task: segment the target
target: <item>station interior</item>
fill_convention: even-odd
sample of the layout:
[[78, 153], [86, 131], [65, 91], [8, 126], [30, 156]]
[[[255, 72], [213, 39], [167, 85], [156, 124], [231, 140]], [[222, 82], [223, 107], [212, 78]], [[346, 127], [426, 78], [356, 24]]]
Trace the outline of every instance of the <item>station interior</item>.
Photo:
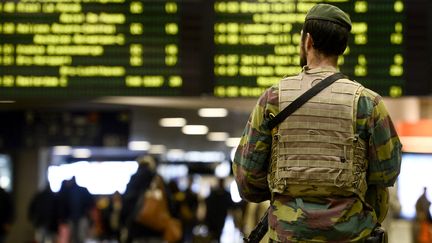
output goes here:
[[[157, 171], [166, 182], [175, 181], [181, 191], [186, 190], [192, 180], [191, 188], [200, 201], [195, 213], [198, 219], [193, 232], [196, 242], [205, 242], [205, 200], [221, 177], [234, 205], [226, 218], [220, 243], [241, 242], [258, 221], [258, 208], [268, 203], [248, 203], [240, 197], [232, 172], [233, 157], [249, 117], [261, 93], [284, 76], [300, 72], [298, 57], [299, 32], [306, 13], [317, 2], [334, 3], [350, 13], [354, 25], [348, 49], [339, 61], [342, 71], [365, 86], [381, 94], [403, 145], [401, 171], [395, 185], [390, 188], [390, 208], [386, 221], [389, 243], [418, 243], [415, 229], [416, 203], [426, 187], [428, 200], [432, 200], [432, 70], [432, 3], [426, 0], [404, 1], [397, 0], [367, 1], [296, 1], [160, 0], [94, 0], [0, 1], [0, 186], [13, 197], [14, 216], [5, 243], [35, 242], [35, 227], [29, 219], [29, 206], [35, 194], [48, 186], [57, 193], [65, 180], [75, 178], [78, 185], [86, 188], [95, 197], [96, 207], [102, 207], [115, 192], [123, 193], [131, 177], [138, 169], [137, 157], [150, 155], [157, 159]], [[113, 238], [102, 239], [88, 227], [87, 243], [118, 242]]]

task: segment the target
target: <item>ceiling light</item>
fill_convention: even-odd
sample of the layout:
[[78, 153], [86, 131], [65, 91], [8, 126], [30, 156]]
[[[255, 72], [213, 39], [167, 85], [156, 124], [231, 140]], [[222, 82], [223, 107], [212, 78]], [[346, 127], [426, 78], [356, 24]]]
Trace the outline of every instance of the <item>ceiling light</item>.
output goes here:
[[240, 141], [241, 138], [239, 137], [230, 137], [232, 138], [228, 138], [225, 143], [227, 145], [225, 146], [232, 147], [237, 147], [239, 145]]
[[53, 154], [56, 155], [62, 156], [66, 156], [71, 154], [71, 150], [72, 150], [70, 146], [57, 146], [53, 147]]
[[164, 145], [151, 145], [149, 151], [147, 151], [151, 154], [162, 154], [166, 152], [166, 146]]
[[3, 104], [11, 104], [16, 102], [12, 100], [11, 100], [0, 100], [0, 103]]
[[74, 149], [72, 152], [72, 156], [76, 158], [90, 158], [91, 156], [91, 151], [90, 149], [82, 148], [80, 149]]
[[168, 161], [180, 161], [184, 160], [184, 157], [185, 151], [181, 149], [171, 149], [167, 152], [166, 156]]
[[208, 127], [203, 125], [187, 125], [183, 127], [182, 130], [183, 133], [189, 135], [202, 135], [207, 134], [208, 130]]
[[163, 127], [182, 127], [186, 125], [186, 119], [182, 118], [163, 118], [159, 120], [159, 125]]
[[211, 132], [207, 135], [207, 139], [210, 141], [225, 141], [229, 136], [229, 134], [225, 132]]
[[189, 168], [184, 164], [159, 164], [157, 170], [159, 174], [164, 175], [164, 178], [187, 178], [189, 170]]
[[216, 167], [214, 172], [215, 176], [219, 178], [223, 178], [228, 177], [231, 171], [231, 166], [229, 162], [223, 162], [216, 166]]
[[129, 150], [138, 151], [145, 151], [149, 150], [150, 146], [150, 143], [146, 141], [130, 141], [128, 144], [128, 148]]
[[201, 108], [203, 109], [199, 109], [198, 114], [202, 117], [226, 117], [228, 114], [228, 110], [224, 108]]
[[186, 161], [190, 161], [209, 162], [215, 162], [224, 161], [225, 159], [225, 155], [223, 152], [217, 151], [189, 151], [185, 153], [184, 160]]

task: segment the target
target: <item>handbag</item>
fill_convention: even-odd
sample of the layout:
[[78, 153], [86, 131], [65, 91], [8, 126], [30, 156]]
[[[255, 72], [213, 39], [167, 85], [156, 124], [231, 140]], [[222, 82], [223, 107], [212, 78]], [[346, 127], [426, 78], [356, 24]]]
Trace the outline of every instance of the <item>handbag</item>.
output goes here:
[[182, 229], [180, 221], [172, 217], [169, 211], [167, 197], [164, 189], [164, 185], [163, 181], [160, 176], [154, 176], [150, 185], [149, 189], [144, 192], [141, 196], [138, 202], [135, 220], [138, 223], [162, 234], [164, 239], [169, 242], [175, 242], [181, 239], [182, 235]]

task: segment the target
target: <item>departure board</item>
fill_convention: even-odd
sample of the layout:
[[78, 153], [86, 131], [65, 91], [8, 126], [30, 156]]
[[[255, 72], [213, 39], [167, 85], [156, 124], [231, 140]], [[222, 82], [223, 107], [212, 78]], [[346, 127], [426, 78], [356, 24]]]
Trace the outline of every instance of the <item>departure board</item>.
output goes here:
[[177, 2], [157, 0], [149, 1], [101, 0], [58, 0], [56, 1], [3, 1], [0, 5], [1, 16], [0, 35], [0, 61], [1, 69], [0, 83], [1, 91], [17, 97], [37, 96], [41, 95], [54, 96], [65, 94], [76, 96], [129, 95], [181, 95], [184, 77], [180, 65], [179, 57], [181, 54], [179, 21], [179, 6]]
[[[243, 97], [258, 96], [267, 88], [285, 76], [295, 75], [301, 72], [299, 53], [300, 49], [301, 31], [307, 11], [318, 1], [283, 1], [262, 0], [258, 1], [215, 1], [216, 18], [214, 26], [215, 57], [214, 55], [215, 95], [223, 97]], [[326, 2], [338, 6], [350, 15], [352, 22], [352, 29], [348, 48], [338, 61], [342, 72], [367, 87], [377, 91], [382, 95], [397, 97], [402, 95], [404, 84], [404, 50], [403, 46], [404, 8], [403, 2], [399, 0], [364, 1], [332, 0]]]
[[356, 0], [330, 0], [326, 1], [306, 0], [253, 0], [245, 1], [223, 0], [6, 0], [0, 2], [0, 98], [18, 99], [23, 98], [72, 98], [110, 96], [183, 96], [256, 97], [283, 77], [300, 73], [299, 58], [300, 31], [307, 11], [318, 2], [334, 4], [350, 14], [353, 25], [347, 50], [339, 59], [341, 71], [353, 79], [384, 96], [398, 97], [403, 95], [407, 85], [405, 48], [406, 26], [405, 2], [401, 0], [382, 0], [378, 1]]

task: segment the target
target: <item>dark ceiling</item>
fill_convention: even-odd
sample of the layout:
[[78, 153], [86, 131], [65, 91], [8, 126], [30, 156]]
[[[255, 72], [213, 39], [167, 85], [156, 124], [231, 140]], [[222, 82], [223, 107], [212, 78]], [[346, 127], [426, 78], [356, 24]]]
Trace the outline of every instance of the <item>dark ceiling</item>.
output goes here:
[[[1, 116], [4, 117], [18, 111], [30, 111], [34, 112], [47, 111], [53, 112], [84, 111], [94, 112], [127, 111], [131, 115], [130, 119], [129, 140], [143, 140], [147, 141], [151, 144], [163, 145], [168, 149], [181, 149], [187, 151], [221, 151], [227, 153], [231, 152], [231, 148], [226, 146], [224, 142], [209, 141], [205, 135], [187, 135], [183, 134], [180, 127], [160, 127], [159, 122], [160, 118], [177, 117], [184, 117], [187, 121], [187, 125], [205, 125], [209, 128], [209, 132], [227, 132], [230, 137], [240, 137], [243, 129], [252, 108], [257, 99], [222, 99], [194, 97], [104, 97], [96, 100], [64, 100], [46, 101], [42, 100], [22, 101], [18, 101], [11, 103], [0, 103], [0, 110]], [[224, 117], [208, 118], [198, 116], [198, 108], [226, 108], [228, 111], [228, 116]]]

